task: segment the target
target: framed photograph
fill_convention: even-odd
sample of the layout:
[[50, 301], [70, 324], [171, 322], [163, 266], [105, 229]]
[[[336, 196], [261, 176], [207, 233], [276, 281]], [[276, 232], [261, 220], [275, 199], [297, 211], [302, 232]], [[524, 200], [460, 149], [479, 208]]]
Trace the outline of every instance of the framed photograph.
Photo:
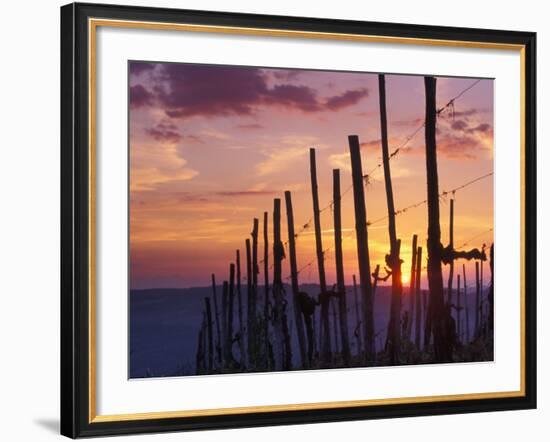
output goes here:
[[536, 408], [536, 252], [535, 33], [106, 5], [72, 4], [61, 7], [61, 433], [73, 437], [289, 424]]

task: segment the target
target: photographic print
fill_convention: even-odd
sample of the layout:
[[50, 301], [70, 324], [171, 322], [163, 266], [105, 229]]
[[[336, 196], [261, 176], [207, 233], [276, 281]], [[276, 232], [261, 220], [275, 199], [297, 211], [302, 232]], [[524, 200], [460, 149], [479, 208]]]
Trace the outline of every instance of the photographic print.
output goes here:
[[320, 369], [492, 361], [494, 308], [493, 277], [493, 152], [493, 78], [430, 77], [417, 75], [135, 61], [128, 61], [129, 92], [129, 378], [139, 378]]

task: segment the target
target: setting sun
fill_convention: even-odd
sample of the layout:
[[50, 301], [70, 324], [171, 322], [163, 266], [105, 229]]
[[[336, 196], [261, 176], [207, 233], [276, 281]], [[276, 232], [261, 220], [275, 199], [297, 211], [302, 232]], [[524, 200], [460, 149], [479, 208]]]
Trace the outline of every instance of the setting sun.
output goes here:
[[409, 283], [410, 279], [410, 275], [406, 274], [402, 274], [402, 275], [401, 279], [403, 284], [405, 284]]

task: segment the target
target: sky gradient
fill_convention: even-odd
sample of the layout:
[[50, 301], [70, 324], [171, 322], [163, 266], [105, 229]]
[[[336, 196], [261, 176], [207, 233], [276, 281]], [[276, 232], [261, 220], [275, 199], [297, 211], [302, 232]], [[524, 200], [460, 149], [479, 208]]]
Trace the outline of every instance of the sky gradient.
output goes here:
[[[270, 241], [273, 199], [282, 198], [282, 239], [287, 240], [284, 190], [292, 191], [296, 231], [312, 218], [309, 160], [309, 147], [316, 147], [320, 205], [325, 208], [332, 200], [332, 169], [340, 168], [342, 192], [352, 184], [347, 136], [353, 134], [360, 136], [364, 174], [373, 171], [366, 189], [367, 218], [373, 222], [387, 216], [386, 200], [382, 168], [375, 169], [381, 160], [377, 74], [165, 63], [129, 62], [130, 122], [130, 288], [192, 287], [209, 285], [211, 273], [217, 273], [219, 281], [227, 278], [229, 263], [234, 261], [236, 248], [244, 255], [245, 239], [251, 234], [253, 218], [260, 218], [259, 256], [263, 256], [262, 228], [263, 212], [268, 210]], [[440, 193], [493, 171], [493, 79], [479, 81], [443, 111], [438, 119], [437, 142]], [[392, 152], [423, 124], [425, 109], [423, 76], [387, 75], [386, 82], [389, 148]], [[469, 238], [476, 237], [466, 248], [492, 243], [493, 211], [493, 177], [489, 177], [455, 193], [455, 245], [458, 249]], [[424, 135], [423, 128], [390, 160], [395, 204], [397, 210], [426, 199], [426, 178]], [[409, 276], [412, 234], [418, 234], [419, 244], [425, 249], [427, 226], [427, 206], [421, 205], [396, 216], [397, 234], [402, 240], [404, 283]], [[358, 272], [354, 228], [353, 199], [351, 190], [342, 199], [343, 248], [346, 284]], [[382, 264], [389, 249], [387, 221], [381, 220], [369, 226], [370, 265]], [[464, 78], [437, 78], [437, 105], [438, 109], [478, 80]], [[333, 247], [332, 213], [329, 206], [321, 215], [324, 249], [332, 248], [326, 254], [327, 281], [332, 284], [335, 279]], [[315, 260], [315, 241], [312, 224], [296, 239], [298, 269]], [[440, 199], [442, 243], [448, 243], [449, 198]], [[300, 272], [300, 283], [317, 283], [316, 263]], [[283, 261], [283, 278], [289, 275], [289, 259]], [[466, 263], [470, 275], [474, 264]]]

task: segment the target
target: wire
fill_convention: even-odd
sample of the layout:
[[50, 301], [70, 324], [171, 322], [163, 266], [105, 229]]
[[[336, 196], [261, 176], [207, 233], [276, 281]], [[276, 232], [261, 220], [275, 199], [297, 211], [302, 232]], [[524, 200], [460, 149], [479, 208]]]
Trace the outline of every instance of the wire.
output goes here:
[[[486, 174], [469, 181], [459, 186], [448, 191], [444, 191], [439, 194], [439, 198], [443, 198], [450, 194], [454, 194], [459, 191], [473, 184], [493, 175], [493, 172], [491, 172]], [[426, 199], [413, 204], [412, 204], [401, 209], [396, 210], [393, 215], [400, 215], [407, 212], [408, 210], [419, 207], [427, 203]], [[367, 221], [367, 226], [369, 226], [380, 222], [388, 218], [390, 215], [386, 215], [373, 221]]]
[[491, 228], [487, 230], [470, 238], [458, 247], [456, 248], [459, 249], [460, 249], [471, 243], [472, 241], [481, 237], [493, 231], [493, 228]]

